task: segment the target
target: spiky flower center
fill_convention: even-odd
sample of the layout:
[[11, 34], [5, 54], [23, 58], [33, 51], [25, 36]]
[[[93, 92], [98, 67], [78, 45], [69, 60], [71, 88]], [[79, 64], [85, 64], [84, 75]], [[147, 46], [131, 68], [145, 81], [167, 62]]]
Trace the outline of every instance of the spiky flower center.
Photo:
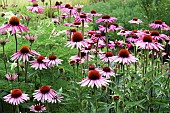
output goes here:
[[20, 21], [18, 17], [14, 16], [12, 16], [9, 21], [9, 24], [13, 26], [18, 26], [20, 23]]
[[13, 89], [11, 93], [11, 95], [13, 98], [17, 98], [21, 96], [22, 95], [22, 91], [19, 89]]
[[117, 26], [116, 27], [116, 29], [119, 25], [115, 23], [111, 25]]
[[146, 42], [152, 42], [152, 36], [150, 35], [146, 35], [143, 37], [143, 41]]
[[137, 18], [133, 18], [133, 21], [137, 21], [139, 19]]
[[71, 6], [69, 6], [68, 9], [73, 9], [73, 7]]
[[33, 7], [37, 7], [38, 5], [38, 3], [34, 3], [33, 6]]
[[49, 92], [50, 91], [50, 87], [48, 86], [43, 86], [40, 88], [40, 92], [43, 94], [45, 94]]
[[97, 70], [90, 70], [88, 73], [88, 78], [91, 80], [98, 80], [99, 79], [101, 75], [100, 74]]
[[70, 7], [70, 4], [66, 4], [65, 7], [66, 8]]
[[152, 31], [151, 34], [151, 36], [159, 36], [159, 32], [157, 31]]
[[102, 19], [110, 19], [110, 16], [109, 15], [106, 15], [102, 16]]
[[82, 52], [78, 55], [80, 56], [81, 54], [81, 58], [82, 57], [86, 56], [86, 53], [84, 52]]
[[133, 33], [132, 38], [137, 39], [138, 39], [138, 37], [135, 33], [134, 35]]
[[162, 20], [155, 20], [155, 22], [153, 23], [158, 24], [162, 24]]
[[127, 49], [121, 49], [118, 54], [120, 56], [118, 57], [128, 58], [130, 53], [129, 52]]
[[78, 42], [83, 41], [84, 37], [83, 36], [80, 32], [74, 32], [72, 36], [72, 41], [74, 42]]
[[91, 14], [96, 14], [96, 10], [91, 10]]
[[31, 52], [30, 51], [29, 47], [27, 46], [22, 46], [22, 48], [20, 50], [21, 53], [24, 54]]
[[95, 66], [91, 64], [90, 66], [89, 64], [89, 71], [92, 70], [96, 69], [95, 68]]
[[111, 52], [106, 52], [106, 57], [112, 57], [113, 55], [113, 53]]
[[74, 25], [80, 25], [82, 23], [80, 22], [74, 22]]
[[86, 18], [87, 17], [86, 14], [82, 14], [81, 13], [80, 18]]
[[132, 30], [133, 33], [137, 33], [137, 30]]
[[57, 1], [55, 4], [55, 6], [59, 6], [60, 4], [61, 3]]
[[43, 56], [38, 56], [37, 61], [39, 63], [43, 63], [43, 59], [45, 59], [45, 57]]
[[110, 67], [107, 66], [103, 68], [103, 71], [106, 72], [110, 72]]
[[50, 55], [49, 58], [49, 60], [55, 60], [57, 57], [54, 55]]
[[41, 110], [41, 106], [40, 105], [36, 105], [35, 107], [34, 105], [34, 109], [37, 111], [40, 111]]
[[70, 29], [70, 32], [76, 32], [76, 29]]
[[101, 34], [95, 34], [95, 37], [101, 37]]

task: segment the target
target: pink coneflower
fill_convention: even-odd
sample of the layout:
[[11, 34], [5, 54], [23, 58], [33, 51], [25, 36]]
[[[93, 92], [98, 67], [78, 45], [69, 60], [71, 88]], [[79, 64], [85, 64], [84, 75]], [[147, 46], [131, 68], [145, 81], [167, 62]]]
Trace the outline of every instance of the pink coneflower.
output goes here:
[[14, 34], [18, 31], [20, 31], [22, 33], [24, 31], [29, 31], [29, 29], [25, 26], [20, 24], [20, 21], [18, 17], [14, 16], [12, 16], [9, 20], [8, 24], [6, 24], [0, 27], [0, 32], [2, 32], [6, 30], [11, 31], [12, 31], [12, 34]]
[[39, 112], [37, 113], [42, 112], [46, 110], [46, 108], [44, 105], [40, 105], [40, 103], [35, 105], [30, 106], [30, 111], [31, 111], [36, 113]]
[[72, 5], [68, 4], [66, 4], [60, 8], [63, 8], [60, 10], [64, 13], [68, 13], [69, 11], [68, 12], [69, 9], [68, 8]]
[[89, 60], [89, 61], [93, 59], [95, 57], [92, 55], [86, 53], [86, 52], [80, 51], [82, 52], [79, 52], [78, 56], [82, 58], [82, 59]]
[[159, 51], [159, 49], [163, 50], [163, 45], [154, 41], [151, 35], [147, 35], [143, 36], [143, 39], [136, 42], [136, 46], [137, 46], [142, 49], [147, 49], [151, 50], [152, 49], [157, 49], [155, 50]]
[[28, 2], [36, 2], [36, 0], [28, 0]]
[[114, 41], [109, 41], [108, 45], [109, 49], [113, 49], [115, 46], [115, 45]]
[[48, 102], [52, 102], [53, 98], [57, 95], [56, 94], [55, 90], [49, 88], [51, 87], [48, 86], [42, 86], [39, 90], [35, 90], [35, 93], [33, 93], [34, 100], [41, 101], [43, 103]]
[[30, 41], [31, 45], [37, 38], [37, 36], [31, 35], [27, 35], [29, 34], [25, 35], [25, 38]]
[[95, 35], [94, 33], [90, 39], [93, 40], [103, 40], [104, 41], [105, 40], [105, 36], [103, 36], [99, 33], [95, 33]]
[[150, 34], [154, 40], [169, 40], [169, 37], [167, 35], [163, 34], [161, 34], [157, 31], [151, 31], [151, 34]]
[[51, 103], [54, 103], [61, 102], [61, 101], [64, 97], [59, 95], [59, 94], [56, 93], [58, 92], [55, 92], [56, 94], [52, 99]]
[[61, 7], [61, 3], [57, 1], [56, 1], [54, 6], [51, 6], [51, 8], [57, 8], [57, 9]]
[[105, 67], [104, 66], [102, 70], [98, 70], [101, 75], [107, 78], [110, 78], [110, 76], [114, 76], [115, 75], [113, 71], [110, 67], [106, 66]]
[[113, 60], [113, 53], [111, 52], [107, 52], [105, 53], [100, 55], [100, 57], [101, 61], [106, 62], [112, 62]]
[[76, 45], [77, 50], [78, 49], [81, 49], [82, 47], [86, 47], [89, 45], [85, 42], [84, 37], [82, 34], [83, 33], [78, 32], [74, 32], [72, 36], [72, 38], [70, 42], [69, 40], [66, 44], [66, 46], [71, 47], [72, 50]]
[[113, 58], [114, 62], [120, 62], [118, 63], [128, 64], [132, 62], [136, 62], [138, 59], [131, 55], [127, 49], [121, 49], [118, 54], [118, 56], [114, 56]]
[[64, 60], [59, 59], [54, 55], [50, 55], [49, 57], [43, 60], [46, 64], [48, 67], [54, 67], [55, 65], [58, 66], [58, 65], [63, 63], [60, 63]]
[[22, 46], [22, 48], [18, 51], [14, 53], [11, 57], [12, 62], [14, 60], [19, 60], [19, 62], [22, 58], [24, 63], [26, 61], [30, 60], [29, 59], [28, 57], [34, 55], [38, 56], [41, 55], [34, 50], [30, 50], [28, 46]]
[[91, 10], [90, 13], [88, 13], [86, 14], [92, 17], [96, 16], [97, 17], [103, 15], [98, 13], [97, 14], [96, 10]]
[[39, 13], [39, 14], [43, 13], [44, 7], [40, 6], [39, 7], [37, 2], [33, 2], [33, 6], [27, 6], [27, 9], [32, 12]]
[[42, 61], [46, 58], [43, 56], [38, 56], [37, 59], [36, 59], [32, 61], [30, 61], [32, 69], [33, 68], [35, 68], [35, 70], [39, 69], [42, 70], [43, 68], [46, 69], [47, 69], [47, 68], [44, 61]]
[[92, 19], [89, 17], [84, 13], [83, 13], [81, 14], [79, 15], [81, 16], [77, 16], [74, 20], [76, 22], [83, 22], [81, 21], [86, 22], [92, 22]]
[[130, 34], [131, 34], [131, 31], [127, 30], [122, 30], [116, 34], [119, 35], [126, 37]]
[[23, 94], [21, 90], [19, 89], [13, 89], [10, 94], [7, 94], [9, 95], [2, 97], [6, 100], [3, 100], [11, 104], [16, 105], [17, 105], [26, 101], [29, 100], [28, 94]]
[[107, 22], [113, 23], [118, 19], [114, 17], [110, 17], [109, 15], [103, 15], [105, 16], [101, 16], [103, 17], [98, 19], [97, 18], [96, 23]]
[[93, 89], [94, 85], [98, 88], [103, 86], [104, 85], [105, 86], [109, 84], [107, 83], [111, 81], [109, 79], [108, 81], [105, 77], [104, 79], [99, 72], [100, 71], [94, 70], [90, 70], [88, 73], [88, 77], [84, 79], [80, 82], [78, 83], [81, 84], [82, 87], [86, 86], [87, 84], [89, 88], [91, 86]]
[[75, 55], [70, 57], [70, 62], [74, 62], [78, 64], [80, 64], [84, 63], [85, 59], [80, 58], [78, 55]]
[[139, 37], [135, 34], [134, 34], [130, 37], [126, 38], [127, 41], [130, 42], [136, 43], [139, 39]]
[[133, 18], [133, 19], [129, 21], [129, 23], [134, 24], [139, 24], [143, 22], [141, 20], [137, 18]]
[[0, 44], [3, 46], [5, 46], [7, 41], [8, 41], [8, 38], [4, 38], [6, 39], [0, 39]]
[[19, 76], [16, 74], [7, 74], [5, 75], [8, 80], [13, 81]]
[[169, 27], [167, 26], [169, 25], [165, 24], [166, 23], [161, 21], [163, 20], [155, 20], [154, 23], [149, 24], [149, 26], [153, 28], [154, 29], [159, 29], [160, 28], [161, 29], [165, 29]]
[[118, 25], [119, 24], [114, 23], [110, 26], [110, 30], [114, 31], [117, 30], [122, 30], [123, 27]]

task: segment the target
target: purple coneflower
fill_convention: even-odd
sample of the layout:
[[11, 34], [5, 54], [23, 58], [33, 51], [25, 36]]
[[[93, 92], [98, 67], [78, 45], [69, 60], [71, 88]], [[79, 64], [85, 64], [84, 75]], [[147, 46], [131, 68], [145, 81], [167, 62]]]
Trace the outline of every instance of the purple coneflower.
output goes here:
[[49, 88], [51, 87], [48, 86], [42, 86], [39, 90], [35, 90], [35, 93], [33, 93], [34, 100], [41, 101], [43, 103], [48, 102], [52, 102], [53, 98], [57, 95], [56, 94], [55, 90]]
[[100, 40], [104, 41], [105, 40], [105, 36], [103, 36], [99, 33], [95, 33], [95, 35], [94, 33], [90, 39], [93, 40]]
[[158, 51], [159, 51], [159, 49], [163, 50], [163, 45], [154, 41], [151, 35], [146, 35], [142, 37], [144, 38], [143, 39], [136, 42], [135, 45], [139, 47], [139, 48], [146, 49], [150, 49], [148, 50], [155, 49]]
[[105, 53], [100, 55], [100, 57], [101, 61], [106, 62], [112, 62], [113, 60], [113, 53], [111, 52], [107, 52]]
[[19, 76], [16, 74], [7, 74], [5, 75], [8, 80], [13, 81]]
[[81, 21], [86, 22], [92, 22], [92, 19], [84, 13], [82, 13], [82, 15], [81, 13], [79, 17], [78, 15], [75, 19], [75, 22], [83, 22]]
[[42, 61], [46, 58], [43, 56], [38, 56], [37, 59], [36, 59], [32, 61], [30, 61], [32, 69], [33, 68], [35, 68], [35, 70], [39, 69], [42, 70], [43, 68], [46, 69], [47, 69], [47, 68], [44, 61]]
[[30, 106], [30, 111], [31, 111], [36, 113], [39, 112], [37, 113], [42, 112], [46, 110], [46, 108], [44, 105], [40, 105], [40, 103], [35, 105]]
[[169, 37], [167, 35], [163, 34], [161, 34], [157, 31], [152, 31], [150, 35], [151, 35], [154, 40], [169, 40]]
[[98, 19], [97, 18], [96, 23], [106, 22], [110, 22], [113, 23], [118, 19], [114, 17], [110, 17], [109, 15], [105, 15], [103, 16], [101, 16], [103, 17]]
[[118, 63], [128, 64], [132, 62], [136, 62], [138, 59], [131, 55], [127, 49], [121, 49], [118, 54], [118, 56], [113, 56], [114, 63], [115, 62], [120, 62]]
[[51, 6], [51, 8], [57, 8], [57, 9], [61, 7], [61, 3], [57, 1], [56, 1], [54, 6]]
[[26, 34], [28, 35], [25, 35], [25, 38], [30, 41], [31, 45], [37, 38], [37, 36], [30, 35]]
[[96, 10], [91, 10], [90, 13], [88, 13], [86, 14], [92, 17], [96, 16], [97, 17], [103, 15], [98, 13], [97, 14]]
[[70, 62], [74, 62], [78, 64], [80, 64], [84, 63], [85, 59], [80, 58], [78, 55], [75, 55], [70, 57]]
[[169, 25], [165, 24], [166, 23], [161, 21], [163, 20], [155, 20], [154, 23], [149, 24], [149, 26], [153, 28], [154, 29], [159, 29], [160, 28], [161, 29], [165, 29], [169, 27], [167, 26]]
[[82, 47], [86, 47], [89, 45], [85, 42], [84, 37], [82, 34], [83, 33], [78, 32], [74, 32], [72, 36], [72, 38], [70, 42], [69, 40], [66, 44], [66, 46], [71, 47], [72, 50], [76, 45], [77, 50], [78, 49], [81, 49]]
[[0, 39], [0, 43], [2, 46], [6, 46], [5, 45], [8, 40], [8, 38], [3, 38], [5, 39]]
[[130, 42], [136, 43], [139, 39], [139, 37], [135, 34], [134, 34], [130, 37], [126, 38], [127, 41]]
[[43, 13], [44, 7], [40, 6], [39, 7], [37, 2], [33, 2], [33, 6], [27, 6], [27, 9], [32, 12], [39, 13], [39, 14]]
[[143, 22], [141, 20], [137, 18], [134, 18], [128, 22], [131, 24], [139, 24]]
[[98, 70], [101, 75], [107, 78], [110, 78], [110, 76], [114, 76], [115, 75], [113, 71], [110, 67], [106, 66], [102, 68], [104, 69], [100, 70], [101, 69]]
[[6, 24], [0, 27], [0, 32], [2, 32], [6, 30], [11, 31], [12, 31], [12, 34], [15, 34], [18, 30], [22, 33], [24, 31], [29, 31], [29, 29], [25, 26], [20, 24], [20, 19], [16, 16], [12, 16], [9, 20], [8, 24]]
[[16, 105], [17, 105], [26, 101], [29, 100], [28, 94], [23, 94], [21, 90], [19, 89], [13, 89], [10, 94], [7, 95], [3, 97], [5, 100], [3, 100], [11, 104]]
[[22, 46], [22, 48], [18, 51], [14, 53], [11, 57], [12, 62], [14, 60], [19, 60], [19, 62], [22, 58], [24, 63], [26, 61], [30, 60], [29, 59], [28, 57], [34, 55], [38, 56], [41, 55], [34, 50], [30, 50], [28, 46]]
[[54, 67], [55, 65], [58, 66], [58, 65], [63, 63], [60, 63], [64, 60], [59, 59], [54, 55], [50, 55], [49, 57], [43, 60], [46, 64], [48, 67]]
[[90, 70], [88, 73], [88, 77], [84, 79], [80, 82], [78, 83], [81, 84], [82, 87], [86, 86], [87, 84], [89, 88], [91, 86], [93, 89], [94, 85], [98, 88], [103, 86], [104, 85], [105, 86], [109, 84], [107, 83], [111, 81], [109, 79], [108, 81], [105, 77], [104, 79], [99, 72], [100, 71], [94, 70]]

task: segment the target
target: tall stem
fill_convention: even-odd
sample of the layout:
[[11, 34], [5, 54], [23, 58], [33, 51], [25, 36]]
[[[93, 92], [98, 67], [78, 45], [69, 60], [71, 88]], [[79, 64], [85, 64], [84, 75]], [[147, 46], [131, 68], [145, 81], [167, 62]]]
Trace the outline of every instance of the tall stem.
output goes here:
[[26, 84], [27, 76], [27, 70], [28, 66], [27, 65], [27, 61], [25, 61], [25, 82]]
[[6, 57], [4, 45], [3, 46], [3, 50], [4, 60], [4, 64], [6, 73], [7, 75], [7, 70], [6, 61]]
[[108, 22], [106, 22], [106, 41], [107, 53], [108, 51], [108, 30], [107, 32], [108, 26]]
[[98, 107], [97, 98], [97, 94], [96, 93], [97, 87], [94, 87], [94, 91], [95, 101], [96, 113], [98, 113]]
[[[18, 48], [17, 43], [17, 37], [15, 32], [14, 36], [15, 36], [16, 48], [15, 52], [17, 52]], [[17, 74], [19, 74], [19, 63], [17, 59], [16, 63], [17, 61]], [[19, 78], [20, 78], [18, 75], [18, 81], [19, 83]]]

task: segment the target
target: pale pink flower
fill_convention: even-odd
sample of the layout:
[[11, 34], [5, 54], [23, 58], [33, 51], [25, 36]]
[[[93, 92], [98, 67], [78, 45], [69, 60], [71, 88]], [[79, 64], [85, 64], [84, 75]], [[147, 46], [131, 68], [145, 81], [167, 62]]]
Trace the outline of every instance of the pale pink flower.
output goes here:
[[162, 29], [165, 29], [169, 27], [167, 24], [164, 24], [166, 23], [161, 21], [163, 20], [155, 20], [154, 23], [149, 24], [149, 28], [150, 27], [154, 29], [160, 29], [158, 28]]
[[19, 76], [16, 74], [7, 74], [5, 75], [8, 80], [13, 81]]
[[59, 64], [63, 64], [60, 62], [64, 61], [58, 58], [54, 55], [50, 55], [49, 57], [43, 60], [46, 64], [48, 67], [54, 67], [55, 65], [58, 66]]
[[129, 23], [134, 24], [139, 24], [143, 22], [141, 20], [137, 18], [133, 18], [133, 19], [129, 21]]
[[103, 15], [105, 16], [101, 16], [103, 17], [98, 19], [97, 18], [96, 23], [107, 22], [113, 23], [118, 19], [114, 17], [110, 17], [109, 15]]
[[113, 56], [114, 63], [115, 62], [117, 62], [125, 64], [129, 64], [133, 62], [137, 62], [138, 59], [131, 55], [127, 49], [121, 49], [118, 54], [118, 56]]
[[112, 62], [113, 60], [113, 53], [111, 52], [107, 52], [103, 54], [98, 55], [100, 56], [100, 60], [103, 62]]
[[42, 86], [39, 90], [35, 90], [35, 92], [33, 94], [34, 100], [41, 101], [42, 103], [49, 102], [49, 103], [53, 101], [53, 99], [56, 95], [56, 91], [52, 89], [51, 90], [49, 86]]
[[29, 110], [30, 108], [30, 111], [37, 113], [38, 111], [38, 113], [42, 112], [46, 110], [46, 108], [43, 104], [42, 106], [40, 103], [35, 105], [30, 106]]
[[29, 29], [25, 26], [20, 24], [20, 21], [18, 17], [14, 16], [12, 16], [9, 20], [8, 24], [6, 24], [0, 27], [0, 32], [2, 32], [6, 30], [11, 31], [12, 31], [12, 34], [14, 34], [18, 31], [20, 31], [22, 33], [24, 31], [29, 31]]
[[33, 2], [33, 6], [27, 6], [27, 8], [29, 11], [41, 14], [43, 13], [44, 7], [42, 6], [38, 6], [38, 3], [37, 2]]
[[91, 85], [92, 89], [95, 85], [97, 88], [104, 86], [103, 85], [105, 86], [109, 84], [108, 83], [112, 81], [108, 80], [107, 79], [102, 77], [100, 73], [96, 70], [90, 70], [88, 73], [88, 77], [84, 79], [80, 82], [78, 83], [81, 84], [82, 87], [86, 86], [87, 84], [89, 88]]
[[28, 94], [21, 93], [23, 92], [19, 89], [13, 89], [10, 94], [7, 95], [2, 98], [6, 99], [4, 101], [14, 105], [17, 105], [26, 101], [29, 100]]
[[115, 76], [115, 74], [111, 68], [111, 67], [106, 66], [104, 67], [102, 68], [104, 69], [97, 69], [101, 75], [107, 78], [110, 78], [110, 76]]
[[41, 55], [34, 50], [30, 50], [28, 46], [22, 46], [22, 48], [18, 51], [14, 53], [11, 57], [12, 62], [14, 60], [19, 60], [19, 62], [22, 58], [23, 60], [23, 62], [28, 61], [29, 61], [29, 56], [34, 56], [34, 55], [38, 56]]
[[36, 71], [38, 69], [42, 70], [43, 69], [47, 69], [47, 66], [46, 66], [44, 61], [42, 61], [46, 58], [43, 56], [38, 56], [37, 59], [36, 59], [32, 61], [30, 61], [32, 69], [33, 68], [35, 68]]

